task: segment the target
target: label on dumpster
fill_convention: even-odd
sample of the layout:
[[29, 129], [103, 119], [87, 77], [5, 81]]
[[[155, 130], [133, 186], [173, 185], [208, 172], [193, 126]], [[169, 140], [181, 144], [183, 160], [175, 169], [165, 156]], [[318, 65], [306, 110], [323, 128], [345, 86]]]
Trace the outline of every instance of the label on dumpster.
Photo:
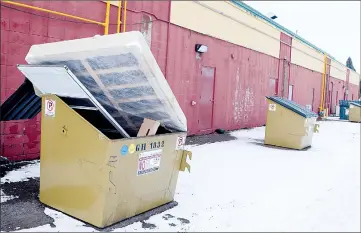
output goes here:
[[183, 149], [184, 146], [186, 141], [186, 136], [179, 136], [178, 138], [177, 136], [176, 146], [175, 150], [178, 150]]
[[55, 100], [47, 99], [45, 101], [45, 116], [48, 116], [55, 117], [55, 110], [56, 104]]
[[160, 150], [155, 150], [151, 151], [143, 152], [139, 154], [138, 164], [137, 175], [143, 175], [154, 172], [159, 170], [162, 152], [162, 149], [158, 149]]
[[276, 104], [269, 104], [269, 111], [276, 111]]

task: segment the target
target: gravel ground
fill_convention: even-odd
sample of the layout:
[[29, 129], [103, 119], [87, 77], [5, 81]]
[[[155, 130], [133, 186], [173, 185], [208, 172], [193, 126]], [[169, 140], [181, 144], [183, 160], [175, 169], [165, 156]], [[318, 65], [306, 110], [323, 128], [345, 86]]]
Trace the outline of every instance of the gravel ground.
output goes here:
[[[1, 231], [9, 232], [32, 228], [48, 224], [55, 227], [54, 223], [54, 219], [44, 213], [45, 208], [48, 207], [40, 203], [38, 195], [39, 195], [39, 178], [29, 178], [28, 180], [17, 182], [5, 183], [1, 182], [1, 192], [7, 196], [16, 196], [17, 198], [1, 203]], [[161, 213], [173, 207], [177, 206], [178, 202], [172, 202], [152, 210], [145, 213], [126, 220], [104, 229], [99, 229], [84, 223], [84, 226], [92, 227], [95, 230], [108, 231], [126, 226], [136, 222], [141, 222], [143, 230], [153, 229], [156, 225], [145, 222], [152, 216]], [[235, 140], [236, 138], [227, 133], [223, 134], [216, 134], [188, 137], [186, 143], [188, 145], [199, 145], [217, 142]], [[28, 161], [13, 163], [5, 161], [0, 164], [1, 170], [0, 176], [2, 178], [9, 172], [20, 168], [30, 164], [32, 162]], [[167, 214], [163, 216], [164, 220], [175, 218], [182, 224], [189, 224], [189, 220]]]

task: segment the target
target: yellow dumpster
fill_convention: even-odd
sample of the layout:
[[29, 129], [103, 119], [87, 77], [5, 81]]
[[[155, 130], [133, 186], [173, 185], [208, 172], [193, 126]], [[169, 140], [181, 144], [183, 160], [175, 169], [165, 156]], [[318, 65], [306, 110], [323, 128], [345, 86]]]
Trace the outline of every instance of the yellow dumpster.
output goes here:
[[357, 103], [350, 102], [349, 113], [349, 121], [354, 122], [361, 122], [361, 105]]
[[290, 100], [280, 97], [266, 97], [268, 107], [265, 134], [265, 139], [264, 143], [267, 145], [271, 145], [276, 146], [294, 149], [303, 149], [312, 145], [313, 132], [317, 132], [319, 126], [316, 122], [318, 115], [304, 107]]
[[173, 201], [179, 172], [190, 168], [186, 157], [191, 158], [191, 152], [183, 150], [187, 133], [186, 119], [181, 109], [140, 32], [130, 32], [118, 34], [32, 46], [26, 58], [29, 65], [18, 65], [18, 68], [32, 84], [36, 94], [41, 97], [42, 105], [40, 179], [40, 202], [100, 228], [108, 226], [120, 221]]

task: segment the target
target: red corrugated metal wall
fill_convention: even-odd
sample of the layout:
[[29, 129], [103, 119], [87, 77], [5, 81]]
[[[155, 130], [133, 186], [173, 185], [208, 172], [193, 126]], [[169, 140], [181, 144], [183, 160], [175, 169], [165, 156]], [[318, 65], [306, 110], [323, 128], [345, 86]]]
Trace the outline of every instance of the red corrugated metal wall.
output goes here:
[[[292, 38], [280, 32], [280, 50], [279, 59], [186, 29], [168, 23], [170, 1], [128, 1], [127, 30], [144, 30], [142, 22], [145, 15], [150, 15], [151, 27], [151, 49], [160, 67], [177, 98], [188, 120], [189, 134], [199, 134], [211, 132], [218, 128], [229, 130], [259, 126], [265, 124], [266, 116], [266, 103], [265, 96], [276, 94], [281, 95], [284, 87], [284, 97], [288, 96], [288, 84], [293, 85], [293, 100], [303, 105], [312, 104], [313, 110], [317, 112], [320, 103], [322, 74], [290, 63]], [[93, 36], [97, 34], [103, 34], [104, 28], [96, 25], [61, 21], [47, 18], [49, 16], [66, 20], [70, 19], [21, 8], [21, 10], [28, 11], [45, 17], [36, 16], [1, 7], [1, 99], [2, 103], [23, 82], [23, 78], [14, 65], [21, 63], [25, 63], [24, 59], [32, 43], [33, 44]], [[1, 122], [1, 154], [13, 160], [36, 158], [39, 154], [40, 128], [40, 116], [35, 119], [24, 121]], [[84, 17], [89, 17], [98, 21], [104, 21], [105, 15], [105, 3], [98, 1], [74, 1], [50, 2], [40, 1], [32, 2], [27, 3]], [[213, 90], [202, 91], [205, 85], [201, 82], [202, 71], [215, 71]], [[334, 83], [332, 99], [338, 90], [338, 100], [343, 98], [342, 90], [344, 83], [331, 77], [330, 81]], [[110, 33], [116, 33], [116, 7], [111, 8]], [[200, 104], [204, 92], [211, 104], [202, 105], [202, 109], [207, 106], [213, 109], [206, 109], [209, 114], [200, 114]], [[203, 44], [208, 46], [208, 52], [200, 56], [196, 55], [195, 44]], [[349, 100], [354, 93], [354, 99], [358, 98], [358, 86], [349, 84]], [[203, 123], [208, 122], [206, 129]], [[192, 100], [197, 104], [192, 106]]]
[[[22, 12], [1, 6], [1, 104], [17, 89], [24, 80], [23, 76], [16, 68], [16, 64], [26, 64], [25, 57], [32, 44], [35, 44], [65, 40], [88, 37], [104, 33], [104, 27], [77, 21], [79, 23], [63, 21], [65, 20], [76, 21], [68, 18], [29, 9], [16, 7], [2, 3], [5, 6], [9, 6], [32, 14]], [[40, 144], [40, 113], [35, 119], [23, 121], [15, 121], [1, 122], [1, 129], [0, 133], [1, 141], [1, 155], [7, 157], [11, 160], [20, 160], [37, 158], [39, 156]], [[128, 8], [132, 10], [127, 12], [127, 30], [140, 30], [143, 15], [142, 11], [146, 11], [153, 15], [152, 30], [152, 44], [151, 48], [163, 72], [165, 71], [166, 43], [167, 25], [155, 19], [168, 20], [169, 1], [163, 1], [154, 2], [150, 1], [128, 1]], [[105, 3], [98, 1], [23, 1], [27, 4], [67, 13], [99, 21], [105, 21]], [[116, 7], [112, 7], [110, 21], [112, 24], [108, 33], [116, 33], [116, 26], [117, 11]], [[51, 20], [49, 17], [56, 18]]]
[[[200, 88], [198, 79], [202, 66], [215, 67], [216, 72], [215, 79], [214, 99], [213, 122], [212, 130], [221, 128], [229, 130], [262, 125], [265, 123], [265, 96], [267, 95], [269, 78], [278, 76], [278, 59], [220, 40], [194, 32], [190, 30], [173, 25], [170, 28], [169, 52], [168, 56], [167, 79], [179, 102], [187, 117], [189, 130], [191, 134], [199, 134], [202, 129], [198, 128], [199, 109], [197, 104], [192, 106], [191, 101], [197, 102], [200, 99], [198, 91]], [[208, 52], [197, 58], [195, 50], [195, 44], [203, 44], [208, 46]]]
[[349, 89], [348, 100], [357, 100], [361, 97], [359, 95], [360, 91], [359, 86], [357, 86], [353, 84], [349, 84]]
[[339, 101], [339, 100], [344, 99], [345, 87], [345, 81], [337, 79], [331, 76], [330, 79], [329, 94], [330, 92], [330, 107], [331, 105], [330, 112], [331, 114], [335, 114], [336, 112], [335, 104], [336, 105], [338, 105]]

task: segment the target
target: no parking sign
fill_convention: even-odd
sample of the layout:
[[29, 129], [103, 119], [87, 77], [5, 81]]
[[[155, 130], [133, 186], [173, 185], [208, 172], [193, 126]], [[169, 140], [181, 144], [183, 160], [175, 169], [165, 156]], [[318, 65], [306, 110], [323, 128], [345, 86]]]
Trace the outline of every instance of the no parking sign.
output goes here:
[[56, 104], [55, 100], [50, 99], [46, 99], [45, 102], [45, 115], [48, 116], [55, 117], [55, 114]]

